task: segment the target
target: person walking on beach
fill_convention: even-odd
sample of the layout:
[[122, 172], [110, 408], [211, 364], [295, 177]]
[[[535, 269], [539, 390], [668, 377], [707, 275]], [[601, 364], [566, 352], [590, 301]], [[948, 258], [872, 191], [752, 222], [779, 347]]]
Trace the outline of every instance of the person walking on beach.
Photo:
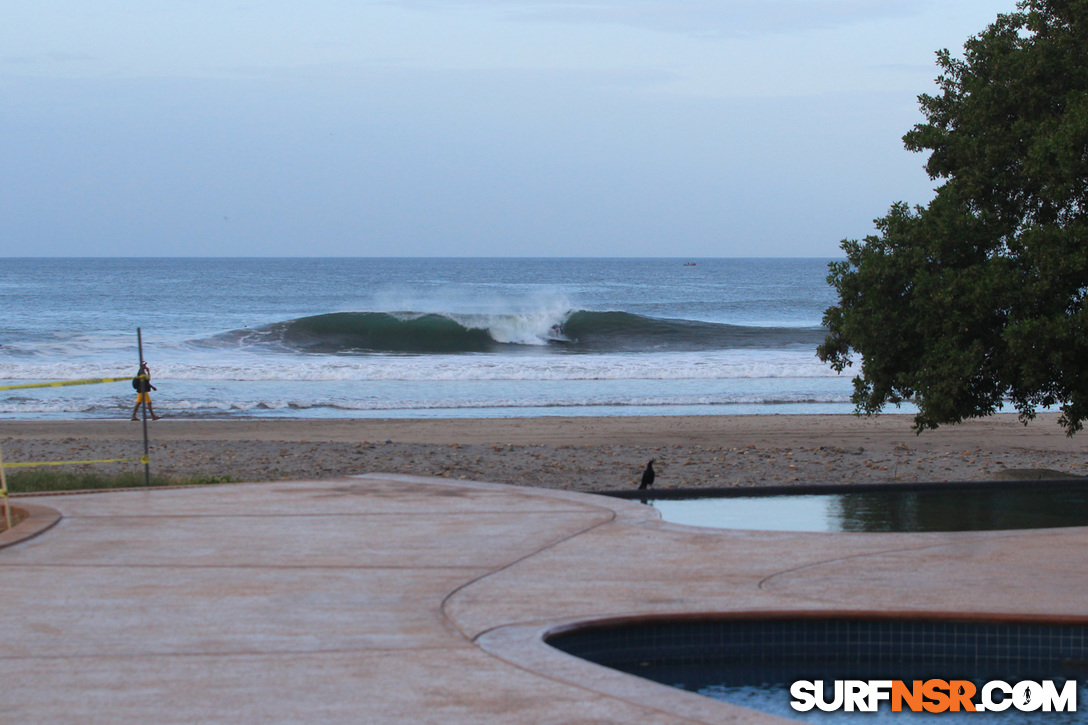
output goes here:
[[161, 417], [154, 413], [149, 393], [152, 390], [158, 390], [150, 382], [150, 373], [148, 364], [143, 361], [137, 376], [133, 379], [132, 383], [137, 392], [137, 401], [134, 407], [131, 420], [136, 421], [138, 420], [137, 414], [141, 404], [146, 404], [147, 410], [150, 414], [153, 420], [157, 420]]

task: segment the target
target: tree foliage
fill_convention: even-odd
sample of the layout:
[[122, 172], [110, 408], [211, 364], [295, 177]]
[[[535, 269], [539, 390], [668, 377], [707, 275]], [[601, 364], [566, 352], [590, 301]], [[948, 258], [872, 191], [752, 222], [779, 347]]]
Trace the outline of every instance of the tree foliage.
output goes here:
[[817, 354], [840, 372], [852, 364], [854, 351], [862, 357], [853, 398], [859, 413], [871, 414], [908, 400], [917, 403], [916, 431], [991, 414], [1010, 399], [1026, 423], [1042, 407], [1061, 407], [1061, 423], [1070, 435], [1080, 429], [1088, 416], [1088, 0], [1027, 0], [966, 42], [962, 59], [939, 50], [938, 94], [918, 97], [925, 120], [903, 136], [908, 150], [930, 153], [925, 167], [931, 178], [944, 180], [926, 207], [897, 203], [876, 223], [878, 235], [841, 242], [847, 260], [831, 264], [828, 281], [837, 290], [840, 302], [826, 311], [824, 322], [830, 332]]

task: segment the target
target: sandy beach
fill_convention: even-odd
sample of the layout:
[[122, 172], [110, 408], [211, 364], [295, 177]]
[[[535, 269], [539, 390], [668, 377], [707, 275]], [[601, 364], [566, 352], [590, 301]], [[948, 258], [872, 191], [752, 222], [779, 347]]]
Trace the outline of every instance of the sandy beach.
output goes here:
[[[405, 473], [585, 491], [634, 488], [647, 459], [656, 458], [657, 487], [719, 487], [908, 481], [986, 480], [1005, 475], [1007, 470], [1045, 470], [1088, 476], [1084, 435], [1068, 438], [1049, 414], [1024, 427], [1013, 415], [1002, 415], [915, 435], [908, 414], [876, 417], [765, 415], [741, 416], [480, 419], [462, 420], [161, 420], [150, 424], [152, 471], [173, 477], [228, 477], [238, 481], [329, 478], [364, 473]], [[0, 442], [6, 462], [84, 460], [142, 455], [142, 425], [127, 421], [0, 421]], [[101, 470], [121, 470], [126, 464], [105, 464]]]

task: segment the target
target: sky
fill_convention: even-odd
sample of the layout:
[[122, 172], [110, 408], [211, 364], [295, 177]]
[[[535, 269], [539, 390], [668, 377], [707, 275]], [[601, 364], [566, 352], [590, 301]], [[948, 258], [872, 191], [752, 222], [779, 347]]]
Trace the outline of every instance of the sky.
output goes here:
[[515, 256], [834, 257], [843, 238], [863, 238], [895, 201], [925, 204], [936, 184], [923, 173], [924, 156], [905, 151], [900, 137], [921, 119], [916, 96], [934, 91], [935, 50], [953, 50], [1015, 6], [1014, 0], [514, 0], [100, 0], [9, 3], [0, 26], [0, 256]]

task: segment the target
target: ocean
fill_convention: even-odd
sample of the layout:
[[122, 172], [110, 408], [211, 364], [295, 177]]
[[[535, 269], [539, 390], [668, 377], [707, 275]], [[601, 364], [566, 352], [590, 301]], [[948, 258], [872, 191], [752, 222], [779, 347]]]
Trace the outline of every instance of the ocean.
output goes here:
[[[444, 418], [576, 415], [669, 415], [852, 412], [850, 375], [838, 375], [815, 357], [823, 311], [834, 302], [825, 259], [671, 259], [347, 258], [183, 259], [19, 258], [0, 260], [0, 385], [135, 375], [138, 366], [137, 327], [142, 331], [144, 357], [151, 366], [155, 412], [171, 418], [439, 417]], [[0, 419], [102, 419], [128, 416], [135, 392], [126, 383], [0, 391]]]

